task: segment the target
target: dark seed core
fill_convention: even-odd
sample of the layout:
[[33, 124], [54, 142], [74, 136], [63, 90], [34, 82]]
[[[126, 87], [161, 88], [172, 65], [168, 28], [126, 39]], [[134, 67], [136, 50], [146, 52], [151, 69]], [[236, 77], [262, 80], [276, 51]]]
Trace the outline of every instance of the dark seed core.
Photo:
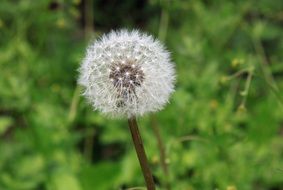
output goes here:
[[110, 73], [109, 77], [115, 87], [119, 90], [122, 95], [126, 92], [135, 93], [135, 87], [141, 86], [142, 83], [144, 79], [144, 73], [141, 67], [134, 62], [132, 61], [127, 61], [123, 62], [118, 62], [113, 64], [110, 69]]

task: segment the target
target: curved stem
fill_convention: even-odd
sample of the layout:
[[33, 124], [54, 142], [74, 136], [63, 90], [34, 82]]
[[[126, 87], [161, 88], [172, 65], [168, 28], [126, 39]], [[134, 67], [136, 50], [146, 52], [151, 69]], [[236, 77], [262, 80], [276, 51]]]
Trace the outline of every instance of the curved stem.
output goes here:
[[148, 163], [145, 151], [143, 146], [143, 142], [138, 128], [137, 122], [135, 117], [133, 117], [128, 119], [129, 128], [131, 133], [133, 142], [135, 147], [136, 152], [143, 174], [146, 184], [148, 190], [155, 190], [155, 186], [152, 174], [151, 173]]

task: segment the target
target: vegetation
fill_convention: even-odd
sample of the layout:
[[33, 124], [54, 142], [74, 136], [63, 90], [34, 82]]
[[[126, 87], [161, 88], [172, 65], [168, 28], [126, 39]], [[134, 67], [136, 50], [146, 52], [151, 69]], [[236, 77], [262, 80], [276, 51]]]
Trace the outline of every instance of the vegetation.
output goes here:
[[104, 33], [117, 28], [138, 28], [153, 35], [163, 41], [172, 53], [178, 75], [177, 79], [176, 90], [167, 107], [161, 112], [138, 119], [146, 150], [158, 189], [186, 190], [283, 190], [283, 184], [283, 35], [283, 0], [219, 0], [213, 1], [199, 0], [139, 0], [135, 1], [95, 0], [60, 0], [56, 1], [46, 0], [37, 1], [29, 0], [1, 0], [0, 7], [0, 190], [99, 190], [126, 189], [144, 186], [143, 178], [130, 137], [126, 120], [111, 120], [94, 111], [80, 95], [81, 89], [77, 84], [78, 68], [89, 42]]

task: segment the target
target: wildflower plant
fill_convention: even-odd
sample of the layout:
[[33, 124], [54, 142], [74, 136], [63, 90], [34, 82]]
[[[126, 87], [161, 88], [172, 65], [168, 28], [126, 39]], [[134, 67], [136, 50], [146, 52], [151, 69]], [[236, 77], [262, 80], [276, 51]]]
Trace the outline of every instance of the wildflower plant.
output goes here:
[[138, 128], [136, 120], [136, 116], [141, 116], [146, 113], [161, 110], [168, 101], [170, 95], [174, 90], [174, 86], [175, 74], [174, 67], [170, 59], [170, 54], [161, 43], [149, 35], [143, 34], [136, 30], [131, 31], [123, 30], [118, 31], [113, 31], [96, 41], [88, 47], [86, 56], [79, 70], [80, 71], [79, 82], [85, 89], [83, 94], [92, 105], [94, 109], [98, 110], [104, 114], [111, 117], [128, 118], [128, 122], [136, 150], [148, 189], [154, 189], [154, 182], [148, 165], [147, 160]]
[[141, 116], [148, 112], [153, 112], [162, 109], [168, 100], [169, 96], [173, 91], [174, 87], [174, 69], [171, 63], [170, 56], [161, 43], [149, 36], [141, 33], [136, 30], [130, 32], [122, 30], [117, 32], [113, 31], [109, 34], [104, 36], [99, 40], [89, 46], [86, 56], [81, 66], [79, 83], [86, 88], [84, 94], [94, 108], [109, 116], [116, 117], [124, 117]]

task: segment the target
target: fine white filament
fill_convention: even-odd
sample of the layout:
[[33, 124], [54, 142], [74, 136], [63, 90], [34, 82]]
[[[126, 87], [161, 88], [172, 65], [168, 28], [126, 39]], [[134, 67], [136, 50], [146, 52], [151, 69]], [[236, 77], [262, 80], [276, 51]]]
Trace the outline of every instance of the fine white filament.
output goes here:
[[170, 59], [170, 54], [159, 41], [156, 40], [151, 36], [143, 34], [136, 30], [133, 31], [122, 30], [118, 31], [113, 31], [96, 41], [88, 47], [86, 55], [79, 70], [80, 74], [79, 78], [79, 82], [84, 88], [84, 94], [94, 108], [111, 117], [125, 117], [140, 116], [146, 113], [161, 110], [168, 101], [170, 95], [174, 90], [175, 72], [174, 67]]

